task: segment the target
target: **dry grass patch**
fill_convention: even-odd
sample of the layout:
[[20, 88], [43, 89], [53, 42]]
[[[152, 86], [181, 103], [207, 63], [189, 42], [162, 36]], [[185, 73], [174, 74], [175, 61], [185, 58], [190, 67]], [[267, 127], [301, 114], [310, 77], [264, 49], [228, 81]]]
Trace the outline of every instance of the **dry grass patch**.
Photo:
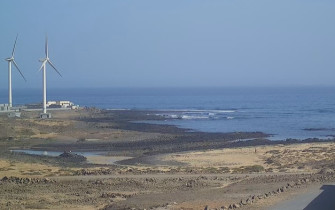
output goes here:
[[0, 177], [8, 176], [29, 177], [41, 177], [57, 175], [72, 175], [75, 169], [66, 169], [59, 167], [52, 166], [36, 163], [25, 163], [21, 162], [4, 160], [0, 160]]
[[[229, 148], [217, 150], [213, 150], [178, 153], [165, 155], [161, 158], [165, 161], [175, 161], [187, 164], [192, 167], [207, 167], [211, 168], [228, 167], [234, 172], [263, 171], [262, 170], [278, 172], [317, 172], [319, 169], [327, 164], [335, 163], [335, 142], [329, 142], [325, 143], [320, 143], [293, 144], [289, 145], [271, 145], [251, 147], [233, 148]], [[263, 168], [261, 170], [253, 170], [255, 165]]]

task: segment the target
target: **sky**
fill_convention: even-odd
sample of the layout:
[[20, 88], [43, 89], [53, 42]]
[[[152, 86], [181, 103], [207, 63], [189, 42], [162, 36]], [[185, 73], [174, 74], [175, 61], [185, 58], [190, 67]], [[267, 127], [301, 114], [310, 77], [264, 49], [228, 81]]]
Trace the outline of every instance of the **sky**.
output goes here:
[[47, 85], [54, 88], [109, 87], [219, 87], [260, 86], [335, 86], [335, 0], [283, 0], [279, 1], [259, 0], [213, 0], [209, 1], [197, 0], [171, 0], [167, 1], [147, 0], [138, 1], [120, 0], [30, 0], [0, 0], [0, 89], [6, 89], [8, 81], [7, 75], [8, 64], [4, 59], [10, 56], [16, 35], [19, 34], [17, 44], [15, 59], [27, 79], [27, 83], [22, 79], [17, 71], [13, 68], [13, 88], [42, 88], [42, 73], [37, 71], [42, 64], [37, 60], [44, 57], [44, 43], [47, 34], [49, 42], [49, 57], [64, 77], [60, 77], [51, 67], [47, 65]]

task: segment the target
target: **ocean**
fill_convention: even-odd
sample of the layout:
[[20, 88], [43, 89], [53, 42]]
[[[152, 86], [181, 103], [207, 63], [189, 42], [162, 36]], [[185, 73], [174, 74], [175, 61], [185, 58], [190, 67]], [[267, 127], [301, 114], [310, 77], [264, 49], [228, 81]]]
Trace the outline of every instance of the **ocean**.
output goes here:
[[[79, 105], [107, 109], [161, 110], [163, 115], [167, 117], [167, 121], [152, 121], [148, 123], [170, 124], [198, 131], [213, 132], [234, 132], [259, 131], [273, 135], [271, 139], [280, 140], [290, 138], [300, 139], [313, 138], [327, 138], [335, 135], [335, 87], [301, 87], [299, 88], [106, 88], [48, 89], [48, 100], [69, 100]], [[42, 89], [14, 89], [13, 94], [13, 104], [37, 103], [42, 101]], [[7, 90], [2, 89], [0, 93], [0, 103], [7, 103]]]

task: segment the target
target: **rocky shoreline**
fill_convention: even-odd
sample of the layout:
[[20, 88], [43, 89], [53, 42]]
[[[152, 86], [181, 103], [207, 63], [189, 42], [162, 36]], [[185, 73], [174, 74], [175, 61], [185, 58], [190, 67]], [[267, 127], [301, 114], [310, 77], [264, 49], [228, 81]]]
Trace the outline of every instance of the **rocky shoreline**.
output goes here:
[[[153, 159], [147, 158], [155, 155], [199, 150], [228, 148], [267, 145], [308, 143], [317, 142], [334, 142], [335, 138], [325, 139], [311, 138], [303, 140], [291, 139], [273, 141], [268, 139], [271, 135], [260, 132], [243, 132], [221, 133], [212, 133], [192, 131], [171, 125], [148, 124], [142, 121], [151, 120], [166, 120], [162, 115], [157, 116], [157, 111], [121, 110], [104, 110], [94, 109], [94, 112], [84, 117], [74, 117], [73, 119], [85, 125], [77, 131], [82, 132], [84, 128], [91, 133], [116, 131], [137, 132], [142, 132], [139, 136], [130, 140], [117, 138], [112, 141], [104, 141], [97, 133], [98, 141], [91, 141], [86, 138], [80, 138], [76, 141], [66, 142], [55, 142], [51, 144], [38, 144], [31, 147], [32, 150], [53, 151], [71, 151], [76, 152], [107, 151], [111, 154], [116, 155], [127, 155], [135, 158], [130, 159], [117, 162], [122, 165], [151, 164]], [[165, 163], [169, 165], [174, 163]], [[109, 136], [104, 138], [111, 138]]]

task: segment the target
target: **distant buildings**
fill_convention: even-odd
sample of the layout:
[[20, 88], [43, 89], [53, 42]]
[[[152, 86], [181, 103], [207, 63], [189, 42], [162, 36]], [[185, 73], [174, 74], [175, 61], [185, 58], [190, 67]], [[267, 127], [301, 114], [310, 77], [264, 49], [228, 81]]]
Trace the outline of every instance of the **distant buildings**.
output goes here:
[[73, 105], [75, 104], [69, 101], [48, 101], [46, 105], [48, 106], [46, 107], [63, 108], [69, 108]]
[[[27, 104], [23, 106], [10, 107], [9, 104], [0, 104], [0, 115], [6, 115], [10, 118], [17, 118], [21, 117], [21, 110], [28, 111], [32, 111], [42, 109], [42, 103], [39, 103], [35, 104]], [[79, 105], [75, 105], [73, 102], [69, 101], [48, 101], [46, 105], [50, 109], [59, 110], [78, 109], [79, 109]], [[51, 118], [51, 114], [49, 113], [42, 113], [39, 118]]]
[[[46, 105], [47, 105], [48, 108], [58, 108], [75, 109], [79, 109], [79, 105], [75, 105], [73, 102], [69, 101], [48, 101]], [[19, 111], [17, 110], [21, 108], [24, 109], [41, 109], [42, 107], [42, 103], [39, 103], [35, 104], [27, 104], [23, 106], [19, 107], [14, 107], [10, 108], [8, 104], [0, 104], [0, 112]]]
[[[73, 102], [69, 101], [48, 101], [46, 104], [46, 105], [48, 108], [61, 109], [79, 109], [79, 105], [75, 105]], [[27, 104], [25, 105], [26, 109], [30, 110], [35, 109], [42, 109], [42, 103], [37, 103], [39, 104]]]
[[75, 105], [73, 102], [69, 101], [48, 101], [46, 105], [49, 108], [65, 108], [78, 109], [79, 107], [79, 105]]
[[6, 112], [10, 111], [10, 108], [8, 104], [0, 104], [0, 112]]

